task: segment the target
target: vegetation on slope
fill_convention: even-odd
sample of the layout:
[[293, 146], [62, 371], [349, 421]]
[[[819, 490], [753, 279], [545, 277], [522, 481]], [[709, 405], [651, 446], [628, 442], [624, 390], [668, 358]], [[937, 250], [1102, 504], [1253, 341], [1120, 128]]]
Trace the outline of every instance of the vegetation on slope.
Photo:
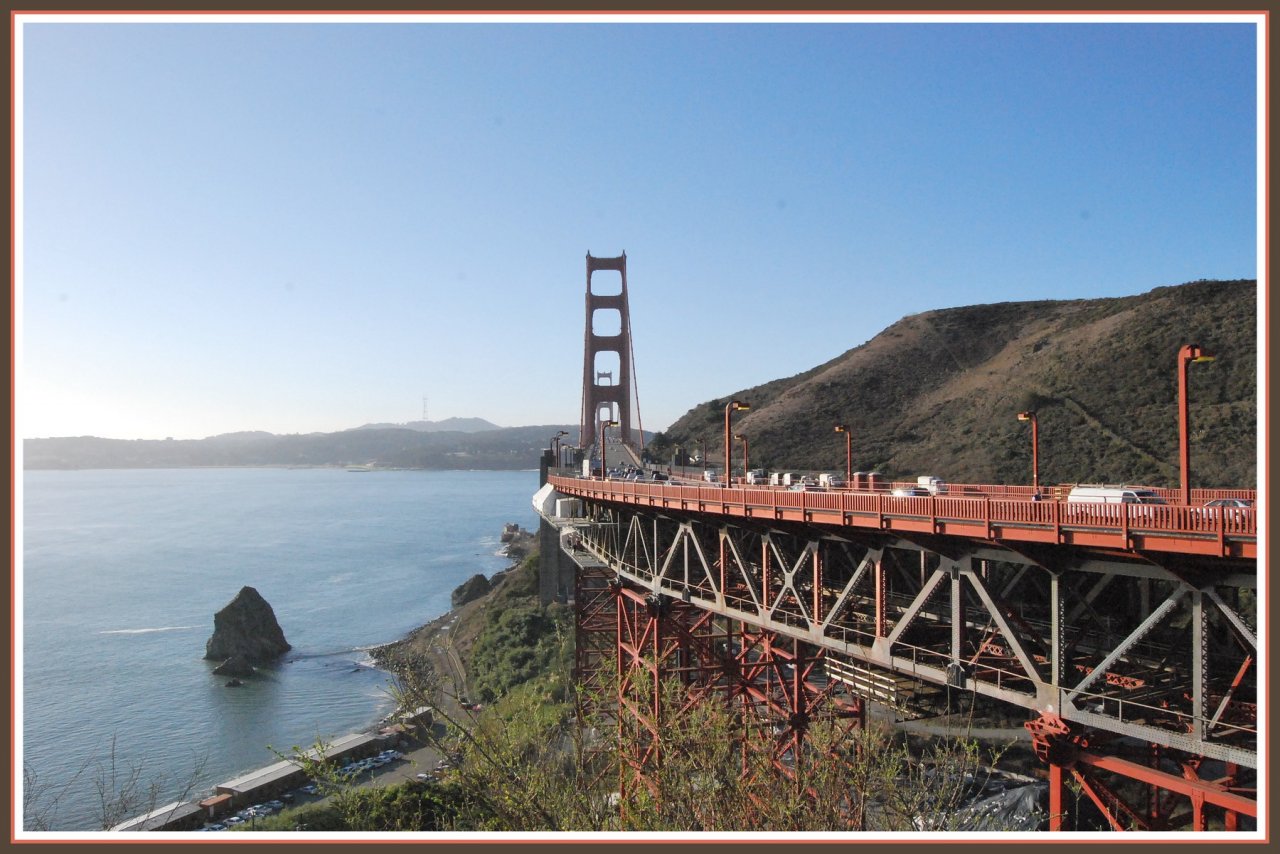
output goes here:
[[[676, 680], [663, 684], [663, 746], [661, 767], [648, 770], [654, 791], [634, 780], [620, 788], [636, 757], [618, 752], [617, 722], [608, 715], [617, 705], [618, 685], [599, 684], [597, 697], [571, 697], [569, 679], [572, 657], [572, 616], [562, 605], [540, 606], [537, 599], [537, 552], [496, 579], [493, 591], [453, 612], [448, 633], [463, 656], [472, 694], [487, 698], [483, 711], [450, 718], [439, 696], [440, 682], [405, 673], [402, 705], [432, 704], [449, 723], [443, 737], [435, 730], [442, 753], [459, 758], [444, 782], [426, 784], [434, 799], [422, 804], [411, 783], [355, 798], [335, 798], [336, 807], [305, 822], [312, 828], [405, 830], [421, 819], [421, 828], [478, 831], [915, 831], [923, 817], [933, 830], [991, 830], [1034, 829], [1042, 817], [984, 819], [970, 808], [998, 759], [970, 741], [948, 737], [922, 747], [874, 723], [853, 734], [819, 720], [808, 731], [812, 753], [795, 765], [796, 780], [775, 773], [765, 752], [742, 751], [742, 719], [729, 704], [683, 702], [685, 687]], [[423, 661], [433, 639], [425, 635], [397, 646], [393, 660], [406, 664]], [[643, 679], [629, 681], [627, 703], [634, 708], [652, 708], [654, 685]]]
[[929, 473], [957, 482], [1030, 483], [1031, 463], [1029, 426], [1015, 419], [1019, 411], [1037, 410], [1040, 430], [1040, 476], [1044, 483], [1127, 482], [1176, 487], [1178, 447], [1176, 356], [1181, 344], [1197, 342], [1218, 358], [1189, 370], [1193, 486], [1250, 486], [1256, 484], [1257, 384], [1257, 284], [1252, 281], [1200, 281], [1127, 298], [991, 304], [933, 311], [904, 318], [865, 343], [817, 368], [695, 406], [648, 446], [657, 459], [669, 460], [673, 447], [696, 448], [703, 437], [712, 463], [721, 460], [724, 406], [731, 398], [749, 401], [752, 410], [734, 416], [734, 431], [749, 437], [752, 467], [844, 471], [845, 438], [833, 432], [839, 422], [852, 426], [852, 468], [902, 480]]

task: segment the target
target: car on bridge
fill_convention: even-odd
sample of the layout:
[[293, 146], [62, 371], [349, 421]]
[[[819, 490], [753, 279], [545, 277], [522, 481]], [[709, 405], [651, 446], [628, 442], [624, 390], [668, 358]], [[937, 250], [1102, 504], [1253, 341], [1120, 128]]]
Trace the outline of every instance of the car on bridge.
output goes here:
[[1251, 499], [1237, 498], [1219, 498], [1206, 502], [1204, 506], [1210, 507], [1254, 508], [1254, 503]]
[[1196, 508], [1202, 516], [1213, 518], [1220, 514], [1222, 518], [1236, 521], [1244, 518], [1255, 511], [1255, 506], [1253, 500], [1241, 498], [1219, 498], [1208, 501], [1201, 508]]

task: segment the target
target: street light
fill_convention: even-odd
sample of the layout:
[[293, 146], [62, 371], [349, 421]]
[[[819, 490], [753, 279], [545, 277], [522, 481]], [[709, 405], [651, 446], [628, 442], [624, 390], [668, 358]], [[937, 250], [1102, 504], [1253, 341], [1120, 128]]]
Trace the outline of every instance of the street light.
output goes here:
[[735, 434], [734, 438], [742, 441], [743, 445], [743, 457], [744, 477], [745, 477], [749, 467], [749, 452], [748, 440], [745, 435]]
[[608, 427], [614, 427], [619, 426], [619, 422], [614, 420], [601, 421], [600, 442], [601, 472], [602, 480], [607, 478], [606, 454], [607, 438], [606, 431]]
[[554, 451], [556, 468], [562, 466], [562, 461], [560, 455], [560, 437], [570, 434], [567, 431], [561, 430], [551, 438]]
[[681, 471], [681, 478], [685, 478], [685, 461], [682, 448], [678, 444], [675, 447], [675, 460], [679, 463]]
[[1024, 411], [1017, 414], [1018, 421], [1030, 421], [1032, 429], [1033, 482], [1033, 486], [1038, 494], [1039, 490], [1038, 479], [1038, 422], [1036, 413], [1033, 411]]
[[845, 488], [852, 488], [851, 471], [851, 432], [849, 426], [845, 424], [835, 425], [835, 433], [844, 433], [846, 436], [846, 469]]
[[734, 400], [725, 405], [724, 428], [724, 448], [725, 482], [726, 486], [731, 485], [731, 440], [730, 415], [731, 411], [746, 410], [750, 408], [748, 404]]
[[1180, 451], [1180, 483], [1182, 503], [1186, 506], [1190, 501], [1189, 462], [1190, 464], [1187, 366], [1193, 362], [1212, 362], [1215, 357], [1203, 351], [1199, 344], [1186, 344], [1180, 348], [1178, 356], [1179, 427]]

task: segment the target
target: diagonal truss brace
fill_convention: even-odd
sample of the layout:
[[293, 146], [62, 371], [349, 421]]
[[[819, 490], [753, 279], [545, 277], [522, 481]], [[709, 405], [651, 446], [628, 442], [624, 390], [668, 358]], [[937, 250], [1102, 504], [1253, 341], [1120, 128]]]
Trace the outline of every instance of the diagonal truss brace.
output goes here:
[[794, 580], [797, 573], [804, 568], [807, 562], [817, 557], [819, 543], [815, 540], [808, 541], [794, 563], [790, 564], [779, 551], [772, 538], [768, 538], [770, 548], [780, 564], [784, 567], [784, 577], [781, 591], [773, 600], [766, 614], [768, 619], [773, 620], [780, 604], [785, 600], [785, 594], [789, 590], [792, 598], [799, 607], [801, 616], [807, 625], [813, 625], [813, 618], [801, 595], [794, 585]]
[[1103, 676], [1111, 666], [1179, 604], [1182, 598], [1190, 592], [1192, 588], [1182, 583], [1160, 606], [1153, 610], [1151, 614], [1101, 662], [1092, 669], [1065, 697], [1066, 703], [1071, 703], [1095, 681]]
[[1001, 610], [992, 597], [981, 577], [970, 569], [962, 570], [962, 575], [968, 579], [991, 616], [995, 620], [1005, 639], [1009, 644], [1028, 677], [1039, 683], [1045, 682], [1036, 665], [1033, 658], [1027, 653], [1019, 635], [1015, 634]]
[[854, 590], [870, 568], [880, 561], [883, 553], [883, 549], [870, 549], [859, 564], [849, 581], [845, 584], [836, 601], [828, 611], [826, 617], [819, 623], [823, 634], [836, 617], [841, 615], [844, 605]]

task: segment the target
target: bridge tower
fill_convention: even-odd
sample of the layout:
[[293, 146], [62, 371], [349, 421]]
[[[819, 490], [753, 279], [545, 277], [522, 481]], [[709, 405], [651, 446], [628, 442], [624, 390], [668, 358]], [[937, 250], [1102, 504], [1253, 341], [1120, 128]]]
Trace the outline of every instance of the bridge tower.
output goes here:
[[[643, 444], [635, 386], [626, 276], [626, 254], [610, 258], [594, 257], [588, 252], [586, 259], [586, 314], [582, 410], [580, 426], [580, 447], [589, 448], [596, 444], [600, 423], [617, 420], [619, 426], [616, 434], [624, 445], [636, 452]], [[593, 282], [593, 275], [601, 271], [616, 271], [620, 278], [616, 291], [612, 284], [605, 284], [612, 276], [605, 276], [600, 283]], [[633, 420], [632, 401], [636, 403]]]

